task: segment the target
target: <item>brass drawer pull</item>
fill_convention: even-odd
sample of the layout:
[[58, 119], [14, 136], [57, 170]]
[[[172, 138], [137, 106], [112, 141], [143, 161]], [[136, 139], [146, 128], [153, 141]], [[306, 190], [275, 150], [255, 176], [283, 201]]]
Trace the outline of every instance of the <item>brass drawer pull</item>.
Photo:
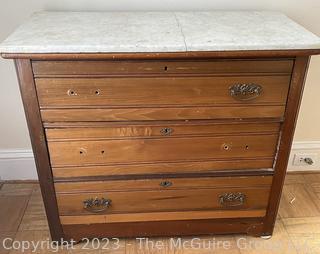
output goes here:
[[111, 202], [113, 202], [109, 199], [94, 197], [96, 198], [91, 198], [83, 201], [84, 206], [84, 210], [85, 209], [90, 212], [97, 213], [105, 211], [107, 208], [111, 206]]
[[236, 84], [234, 85], [229, 88], [230, 92], [230, 95], [234, 98], [241, 101], [245, 101], [252, 100], [256, 98], [261, 95], [263, 90], [261, 85], [255, 84], [251, 83], [253, 84]]
[[242, 193], [238, 192], [240, 193], [226, 193], [219, 196], [219, 202], [222, 206], [231, 207], [239, 206], [243, 205], [246, 199], [246, 195]]
[[172, 186], [172, 182], [168, 181], [164, 181], [160, 183], [160, 186], [163, 187], [168, 187]]
[[171, 135], [172, 134], [174, 130], [171, 128], [169, 128], [165, 127], [167, 128], [162, 128], [160, 131], [161, 134], [164, 135]]

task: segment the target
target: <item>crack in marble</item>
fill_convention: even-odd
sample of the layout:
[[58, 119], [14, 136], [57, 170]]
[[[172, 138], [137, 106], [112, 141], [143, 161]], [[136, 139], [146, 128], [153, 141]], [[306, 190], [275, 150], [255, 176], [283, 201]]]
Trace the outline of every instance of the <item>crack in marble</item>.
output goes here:
[[183, 32], [183, 29], [175, 12], [173, 12], [173, 14], [176, 20], [178, 26], [181, 32], [181, 36], [182, 35], [186, 50], [186, 52], [188, 51], [188, 47], [186, 42], [186, 38]]
[[175, 12], [42, 12], [34, 14], [31, 18], [8, 37], [0, 46], [0, 53], [94, 53], [167, 52], [212, 51], [263, 50], [320, 49], [320, 38], [293, 21], [283, 14], [277, 12], [257, 11], [213, 11]]

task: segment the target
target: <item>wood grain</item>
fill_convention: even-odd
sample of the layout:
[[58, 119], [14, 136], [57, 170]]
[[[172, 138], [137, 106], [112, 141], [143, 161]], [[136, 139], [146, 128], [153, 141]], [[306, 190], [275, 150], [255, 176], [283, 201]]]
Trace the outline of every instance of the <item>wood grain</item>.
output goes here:
[[[286, 76], [255, 76], [233, 77], [195, 77], [181, 78], [177, 77], [165, 78], [161, 77], [145, 78], [83, 78], [41, 78], [35, 80], [39, 101], [41, 108], [51, 108], [80, 106], [116, 106], [181, 105], [192, 106], [201, 105], [219, 105], [224, 104], [253, 105], [257, 104], [274, 105], [285, 105], [290, 79], [290, 75]], [[230, 87], [237, 84], [257, 84], [261, 86], [263, 90], [261, 95], [253, 99], [245, 101], [240, 101], [230, 95]]]
[[13, 232], [17, 231], [28, 203], [28, 196], [0, 196], [0, 232]]
[[198, 120], [205, 119], [209, 120], [214, 119], [239, 119], [237, 120], [252, 118], [277, 118], [281, 121], [285, 110], [285, 106], [276, 106], [270, 105], [268, 106], [239, 106], [195, 107], [178, 107], [162, 108], [158, 107], [144, 108], [120, 108], [108, 109], [104, 108], [72, 109], [45, 109], [41, 110], [41, 115], [44, 122], [55, 122], [68, 121], [72, 122], [91, 121], [95, 122], [102, 121], [140, 121], [163, 120]]
[[64, 225], [63, 228], [67, 238], [74, 238], [75, 240], [79, 240], [83, 237], [135, 237], [140, 236], [144, 237], [161, 236], [205, 235], [220, 234], [244, 233], [254, 235], [258, 235], [261, 233], [262, 225], [262, 218], [240, 218], [230, 219], [190, 220], [144, 222], [118, 223], [104, 224], [106, 223], [92, 224]]
[[41, 193], [39, 187], [35, 189], [35, 190], [30, 197], [27, 208], [26, 209], [23, 218], [19, 227], [19, 231], [30, 230], [48, 230], [48, 221], [46, 215]]
[[86, 222], [90, 221], [90, 224], [107, 223], [135, 222], [158, 221], [166, 221], [193, 220], [210, 219], [233, 218], [245, 218], [260, 217], [264, 217], [266, 210], [264, 209], [256, 209], [252, 210], [214, 211], [195, 211], [173, 212], [163, 212], [141, 213], [116, 214], [96, 215], [72, 216], [61, 216], [60, 218], [63, 225], [85, 224]]
[[295, 61], [288, 97], [287, 106], [285, 114], [285, 120], [281, 128], [281, 137], [278, 148], [277, 159], [275, 165], [275, 175], [273, 181], [269, 203], [267, 214], [265, 218], [265, 226], [264, 230], [266, 235], [272, 235], [273, 230], [277, 215], [278, 208], [279, 208], [281, 193], [284, 183], [288, 162], [295, 129], [297, 119], [302, 96], [304, 86], [305, 82], [306, 74], [309, 64], [310, 57], [297, 57]]
[[59, 241], [63, 236], [61, 224], [59, 219], [55, 193], [51, 168], [45, 136], [40, 113], [39, 107], [30, 60], [26, 59], [17, 59], [15, 63], [18, 76], [19, 84], [27, 122], [36, 165], [46, 212], [47, 215], [52, 239]]
[[303, 216], [309, 217], [320, 216], [320, 210], [318, 210], [316, 205], [314, 201], [307, 191], [303, 184], [291, 184], [289, 185], [284, 185], [282, 198], [280, 205], [279, 213], [282, 218], [289, 218], [296, 217], [294, 218], [305, 217]]
[[[95, 214], [83, 208], [83, 201], [92, 198], [103, 198], [112, 200], [111, 206], [99, 214], [130, 213], [168, 211], [181, 211], [204, 210], [241, 210], [264, 209], [266, 208], [269, 195], [270, 186], [254, 187], [250, 187], [234, 188], [234, 187], [211, 189], [207, 188], [201, 189], [196, 188], [192, 189], [174, 190], [142, 191], [120, 191], [98, 192], [93, 192], [65, 194], [61, 193], [57, 194], [57, 198], [60, 215], [72, 215]], [[243, 205], [231, 207], [226, 207], [220, 204], [219, 200], [219, 196], [228, 193], [237, 193], [242, 192], [246, 197]]]
[[269, 158], [260, 158], [224, 160], [215, 160], [209, 161], [205, 160], [197, 161], [179, 162], [144, 164], [130, 164], [108, 165], [80, 166], [70, 167], [71, 166], [55, 167], [52, 168], [53, 174], [55, 181], [66, 180], [72, 180], [69, 178], [90, 177], [98, 177], [100, 178], [104, 176], [126, 176], [130, 178], [134, 177], [134, 175], [143, 175], [176, 174], [189, 174], [193, 173], [196, 174], [213, 173], [226, 172], [226, 174], [232, 174], [230, 173], [245, 170], [258, 170], [263, 172], [272, 170], [274, 159], [275, 158], [271, 157]]
[[[190, 178], [175, 178], [153, 179], [122, 180], [106, 181], [93, 181], [71, 182], [60, 182], [55, 183], [55, 188], [57, 193], [67, 193], [84, 192], [119, 191], [144, 190], [164, 190], [169, 189], [171, 190], [187, 188], [213, 188], [247, 186], [270, 186], [272, 181], [272, 176], [244, 176], [240, 177], [212, 177]], [[160, 182], [169, 181], [172, 185], [168, 187], [161, 187]]]
[[278, 140], [278, 134], [272, 134], [268, 135], [251, 135], [233, 136], [211, 137], [197, 137], [146, 139], [112, 140], [88, 141], [76, 141], [48, 142], [51, 165], [54, 167], [61, 166], [77, 166], [94, 165], [116, 163], [123, 163], [162, 162], [193, 160], [218, 159], [248, 158], [259, 157], [273, 157], [276, 151], [276, 147]]
[[33, 70], [36, 77], [43, 76], [68, 75], [111, 75], [150, 74], [159, 74], [163, 75], [170, 74], [203, 74], [226, 73], [290, 73], [293, 65], [293, 61], [285, 59], [255, 60], [247, 60], [238, 60], [228, 61], [224, 60], [196, 61], [123, 61], [33, 61], [32, 64]]
[[[84, 127], [67, 128], [59, 127], [46, 129], [46, 137], [48, 141], [69, 140], [81, 140], [116, 139], [129, 138], [131, 137], [136, 138], [141, 137], [145, 138], [150, 137], [180, 137], [185, 136], [224, 135], [247, 134], [254, 133], [267, 134], [265, 133], [273, 134], [278, 133], [280, 128], [280, 123], [269, 123], [265, 122], [261, 123], [229, 123], [231, 122], [218, 123], [206, 122], [204, 123], [198, 122], [171, 123], [173, 122], [155, 123], [152, 122], [147, 124], [139, 123], [134, 124], [132, 123], [119, 124], [111, 123], [106, 123], [103, 125], [92, 127], [82, 126]], [[165, 128], [170, 128], [172, 132], [167, 135], [161, 131]]]
[[[274, 225], [281, 191], [306, 71], [310, 54], [320, 53], [319, 49], [279, 51], [154, 53], [132, 54], [49, 54], [3, 55], [9, 57], [21, 57], [16, 63], [25, 108], [51, 231], [53, 239], [66, 238], [120, 236], [184, 235], [212, 233], [247, 233], [253, 235], [270, 235]], [[225, 96], [230, 80], [236, 82], [261, 82], [265, 91], [261, 97], [251, 102], [238, 103]], [[82, 200], [89, 197], [103, 196], [110, 197], [114, 202], [107, 213], [93, 219], [90, 225], [83, 218], [90, 215], [82, 208]], [[248, 198], [243, 207], [229, 208], [221, 207], [217, 200], [220, 193], [242, 191]], [[231, 183], [251, 170], [255, 174], [273, 175], [272, 171], [262, 167], [272, 168], [276, 157], [274, 177], [270, 176], [265, 184], [258, 184], [260, 180], [239, 184]], [[220, 181], [203, 180], [199, 185], [198, 177], [216, 170], [224, 171]], [[184, 128], [176, 122], [186, 120], [192, 122], [198, 120], [207, 122], [208, 126], [204, 127], [200, 124]], [[235, 121], [247, 123], [253, 119], [258, 120], [246, 129], [236, 130]], [[74, 88], [79, 96], [68, 101], [62, 91]], [[163, 127], [176, 129], [170, 137], [163, 137], [158, 134]], [[230, 121], [229, 130], [221, 125], [209, 125], [210, 121]], [[171, 188], [161, 189], [158, 181], [173, 180]], [[61, 226], [61, 217], [73, 218], [75, 224]], [[42, 108], [40, 112], [34, 81], [35, 75], [39, 83], [37, 87]], [[93, 180], [106, 177], [108, 173], [118, 177], [105, 182]], [[49, 138], [50, 162], [43, 125], [49, 127], [46, 133]], [[52, 179], [51, 163], [54, 167], [52, 172], [63, 177]], [[59, 214], [58, 213], [55, 186], [58, 190]], [[112, 215], [112, 223], [107, 223], [106, 216]], [[71, 126], [75, 131], [61, 133]], [[278, 145], [279, 125], [281, 121], [280, 141]], [[137, 180], [147, 176], [147, 183]], [[176, 124], [168, 127], [166, 120]], [[237, 176], [234, 169], [242, 169]], [[290, 78], [290, 86], [287, 100], [287, 90]], [[114, 126], [105, 125], [110, 120]], [[162, 172], [172, 173], [172, 178]], [[139, 88], [140, 94], [131, 87]], [[154, 125], [144, 126], [152, 121]]]

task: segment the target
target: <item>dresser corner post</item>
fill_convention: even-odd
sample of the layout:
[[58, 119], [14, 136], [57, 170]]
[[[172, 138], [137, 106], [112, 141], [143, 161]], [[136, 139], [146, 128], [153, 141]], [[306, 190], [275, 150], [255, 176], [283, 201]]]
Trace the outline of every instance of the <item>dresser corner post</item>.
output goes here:
[[49, 226], [52, 241], [60, 243], [64, 240], [69, 240], [64, 238], [64, 235], [59, 216], [56, 197], [54, 187], [53, 179], [46, 141], [37, 97], [31, 61], [30, 59], [15, 59], [14, 61], [18, 78], [21, 95], [28, 127], [38, 175], [40, 186]]
[[281, 195], [285, 179], [290, 152], [292, 144], [302, 96], [307, 72], [310, 60], [310, 55], [307, 56], [297, 56], [294, 63], [288, 95], [286, 111], [285, 110], [284, 121], [281, 128], [280, 140], [278, 148], [277, 157], [274, 168], [274, 174], [267, 211], [264, 221], [264, 227], [261, 236], [272, 236], [277, 216], [280, 203]]

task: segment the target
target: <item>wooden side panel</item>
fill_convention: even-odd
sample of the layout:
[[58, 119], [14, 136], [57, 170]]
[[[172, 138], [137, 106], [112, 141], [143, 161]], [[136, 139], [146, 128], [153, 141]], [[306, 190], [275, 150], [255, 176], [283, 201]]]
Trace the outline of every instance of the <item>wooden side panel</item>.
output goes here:
[[276, 133], [271, 135], [248, 135], [236, 136], [214, 137], [167, 138], [151, 139], [110, 140], [90, 141], [48, 142], [51, 163], [53, 167], [61, 166], [82, 165], [95, 165], [113, 163], [123, 163], [162, 162], [194, 160], [217, 159], [251, 158], [256, 157], [274, 157], [278, 138]]
[[230, 61], [226, 60], [196, 61], [130, 61], [33, 61], [32, 64], [34, 72], [36, 76], [76, 75], [115, 75], [150, 74], [160, 74], [164, 75], [169, 74], [202, 74], [225, 73], [290, 73], [292, 69], [293, 61], [291, 60], [276, 59], [264, 60], [256, 60], [234, 60]]
[[295, 128], [304, 86], [306, 74], [308, 68], [310, 57], [297, 57], [294, 66], [290, 88], [288, 98], [287, 106], [285, 114], [285, 120], [282, 126], [281, 133], [281, 137], [279, 145], [277, 158], [275, 166], [275, 174], [273, 182], [271, 191], [272, 193], [270, 197], [267, 213], [265, 220], [264, 229], [264, 234], [268, 235], [272, 235], [273, 230], [276, 219], [280, 201], [281, 194], [284, 182], [288, 162]]
[[208, 120], [213, 119], [237, 119], [260, 118], [277, 118], [281, 121], [285, 110], [285, 106], [236, 106], [222, 107], [216, 106], [218, 107], [188, 107], [162, 108], [158, 107], [144, 108], [123, 108], [107, 109], [103, 108], [95, 109], [51, 109], [41, 110], [41, 114], [43, 121], [48, 122], [71, 121], [69, 122], [94, 121], [139, 121], [162, 120], [199, 120], [204, 119]]
[[28, 126], [38, 174], [42, 194], [50, 230], [52, 240], [56, 241], [60, 241], [64, 236], [60, 222], [60, 217], [59, 219], [57, 204], [53, 180], [45, 138], [44, 131], [42, 124], [36, 92], [30, 60], [26, 59], [17, 59], [15, 63], [18, 76], [21, 94]]
[[[262, 104], [285, 105], [290, 81], [290, 75], [286, 76], [253, 76], [231, 77], [190, 77], [186, 78], [178, 77], [158, 77], [148, 78], [144, 77], [130, 78], [67, 78], [44, 78], [36, 79], [36, 84], [40, 107], [45, 108], [100, 106], [136, 106], [159, 105], [207, 105], [232, 104], [245, 105]], [[254, 99], [243, 101], [238, 100], [230, 95], [230, 87], [237, 84], [259, 84], [262, 88], [262, 93]]]

